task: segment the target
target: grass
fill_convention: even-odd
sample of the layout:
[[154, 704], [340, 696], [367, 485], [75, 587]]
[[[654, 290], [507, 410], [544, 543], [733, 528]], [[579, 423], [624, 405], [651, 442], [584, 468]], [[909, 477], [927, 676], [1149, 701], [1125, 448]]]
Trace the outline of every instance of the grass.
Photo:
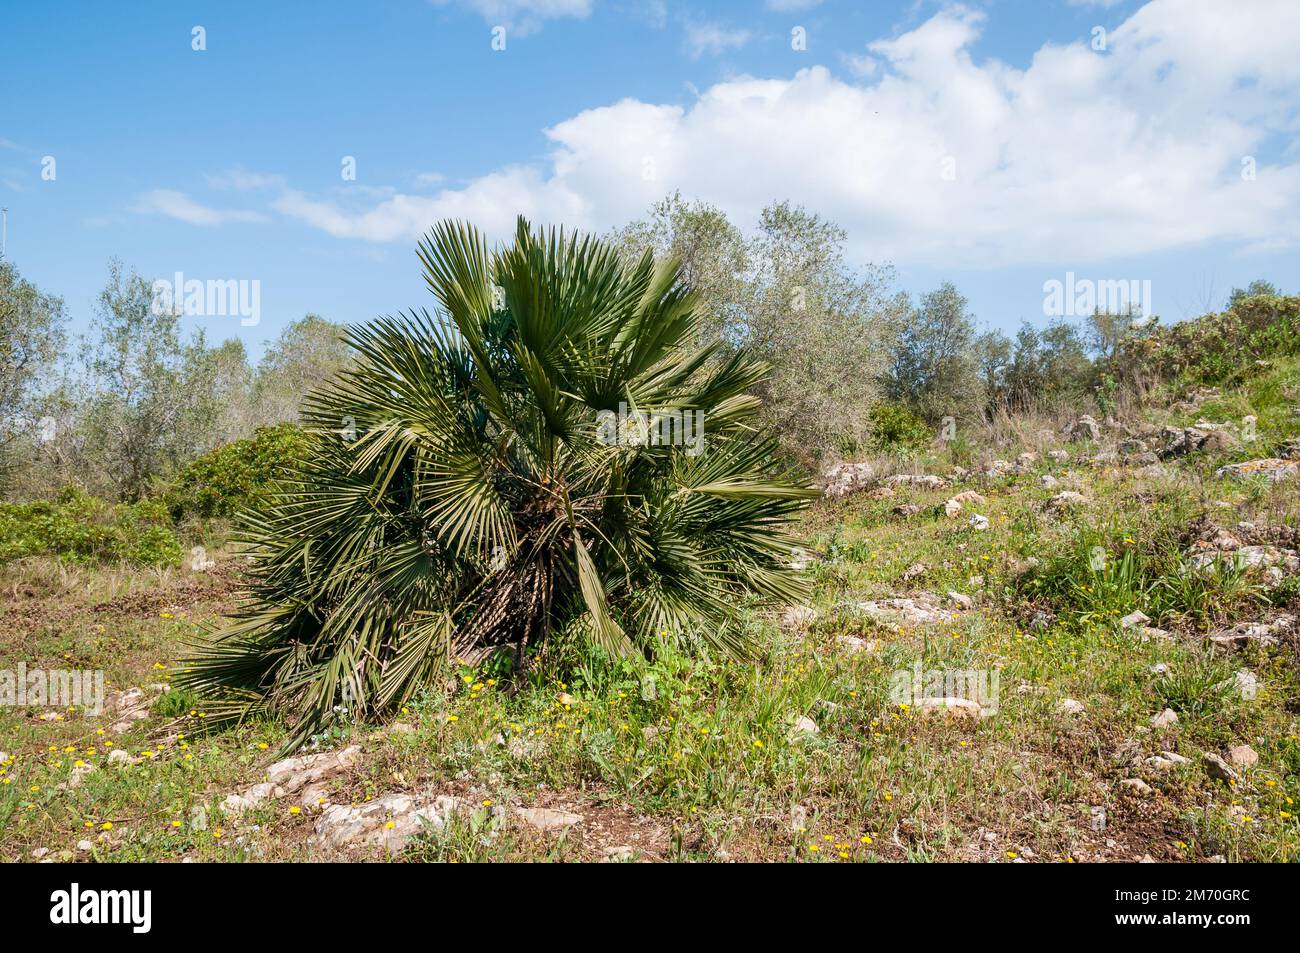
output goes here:
[[[355, 742], [365, 749], [361, 765], [329, 781], [332, 802], [359, 804], [398, 790], [454, 794], [464, 808], [451, 824], [414, 838], [401, 860], [588, 860], [606, 857], [658, 860], [932, 861], [1203, 860], [1294, 860], [1300, 857], [1300, 731], [1294, 699], [1300, 696], [1296, 641], [1228, 657], [1210, 653], [1203, 637], [1222, 623], [1262, 619], [1297, 604], [1294, 578], [1275, 588], [1228, 560], [1214, 572], [1188, 572], [1185, 555], [1201, 526], [1292, 526], [1299, 488], [1215, 480], [1213, 470], [1224, 458], [1189, 457], [1158, 473], [1111, 464], [1038, 462], [1030, 473], [970, 477], [955, 486], [820, 504], [804, 524], [818, 615], [806, 628], [783, 627], [777, 614], [748, 618], [764, 649], [756, 661], [663, 657], [644, 670], [591, 658], [515, 678], [501, 666], [461, 670], [451, 691], [427, 691], [401, 714], [402, 729], [341, 721], [315, 742], [322, 749]], [[259, 781], [287, 731], [275, 721], [204, 733], [202, 701], [171, 691], [123, 735], [112, 733], [110, 716], [0, 708], [0, 748], [9, 755], [0, 786], [0, 857], [25, 860], [38, 848], [70, 860], [301, 860], [323, 856], [310, 841], [316, 810], [289, 811], [293, 799], [269, 800], [238, 819], [222, 815], [222, 797]], [[62, 567], [38, 560], [3, 571], [4, 656], [38, 667], [103, 668], [111, 690], [165, 681], [184, 648], [232, 608], [239, 561], [221, 552], [215, 574]], [[978, 719], [920, 710], [891, 698], [891, 678], [919, 664], [923, 670], [997, 671], [997, 712]], [[1294, 398], [1297, 367], [1284, 362], [1210, 409], [1259, 415], [1262, 443], [1273, 446], [1295, 435], [1298, 419], [1277, 405]], [[885, 626], [854, 607], [861, 601], [922, 592], [968, 594], [976, 606], [939, 625]], [[1230, 786], [1207, 775], [1200, 753], [1243, 744], [1258, 751], [1259, 763]], [[564, 834], [536, 832], [517, 823], [511, 809], [529, 804], [576, 811], [584, 821]], [[1145, 640], [1118, 620], [1141, 609], [1174, 638]], [[951, 519], [942, 510], [947, 497], [971, 487], [987, 499]], [[1045, 504], [1066, 488], [1082, 491], [1092, 503], [1054, 515]], [[1245, 667], [1261, 680], [1257, 697], [1243, 700], [1232, 680]], [[1167, 750], [1190, 762], [1159, 772], [1145, 762]], [[1148, 780], [1153, 796], [1133, 797], [1119, 783], [1134, 776]], [[75, 787], [65, 788], [79, 761], [96, 765]], [[876, 651], [849, 652], [844, 637], [873, 641]], [[1153, 729], [1150, 718], [1169, 707], [1177, 723]], [[127, 751], [138, 764], [109, 764], [114, 749]], [[968, 526], [970, 511], [989, 518], [987, 531]], [[802, 717], [816, 723], [816, 733], [791, 730]], [[1106, 813], [1104, 832], [1090, 823], [1098, 807]], [[1038, 481], [1045, 472], [1062, 481], [1051, 491]], [[1082, 703], [1081, 713], [1062, 710], [1066, 698]]]

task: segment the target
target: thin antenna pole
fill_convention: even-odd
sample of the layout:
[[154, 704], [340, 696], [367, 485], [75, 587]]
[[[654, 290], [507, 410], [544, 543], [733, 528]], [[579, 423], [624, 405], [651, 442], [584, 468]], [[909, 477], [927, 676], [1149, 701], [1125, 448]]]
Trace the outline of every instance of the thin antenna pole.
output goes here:
[[0, 208], [0, 260], [4, 260], [7, 243], [7, 207]]

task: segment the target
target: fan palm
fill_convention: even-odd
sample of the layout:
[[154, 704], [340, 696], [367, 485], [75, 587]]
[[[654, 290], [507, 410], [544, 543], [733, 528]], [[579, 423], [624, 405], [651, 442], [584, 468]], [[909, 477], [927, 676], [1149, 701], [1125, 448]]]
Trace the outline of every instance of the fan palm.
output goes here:
[[244, 534], [252, 555], [250, 599], [227, 630], [196, 654], [180, 681], [208, 698], [207, 711], [219, 720], [275, 711], [295, 718], [291, 747], [321, 728], [339, 705], [368, 716], [395, 709], [454, 660], [472, 663], [503, 647], [522, 654], [556, 637], [586, 641], [613, 656], [651, 656], [660, 646], [738, 656], [748, 648], [735, 614], [741, 601], [797, 600], [804, 586], [788, 564], [792, 542], [783, 525], [816, 492], [783, 479], [774, 463], [774, 444], [754, 426], [759, 403], [750, 393], [767, 369], [747, 356], [715, 345], [689, 350], [697, 331], [696, 303], [673, 262], [625, 261], [607, 244], [554, 231], [532, 232], [521, 217], [513, 244], [491, 252], [481, 234], [463, 223], [440, 223], [417, 246], [427, 282], [440, 306], [440, 316], [413, 312], [349, 331], [356, 363], [305, 400], [310, 446], [263, 513], [244, 515]]

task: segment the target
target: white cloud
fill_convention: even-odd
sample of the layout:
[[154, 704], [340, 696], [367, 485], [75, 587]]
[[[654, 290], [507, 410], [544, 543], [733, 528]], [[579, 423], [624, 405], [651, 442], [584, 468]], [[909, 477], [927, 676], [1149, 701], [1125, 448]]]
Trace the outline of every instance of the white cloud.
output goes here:
[[[1094, 53], [1085, 42], [1044, 45], [1023, 70], [995, 61], [976, 63], [968, 52], [982, 25], [982, 14], [950, 7], [909, 32], [867, 45], [880, 67], [870, 82], [845, 82], [820, 65], [777, 79], [739, 78], [716, 84], [687, 106], [650, 104], [630, 99], [579, 113], [545, 131], [554, 146], [547, 165], [505, 168], [431, 196], [394, 195], [369, 208], [355, 209], [295, 192], [283, 195], [274, 208], [333, 234], [373, 241], [409, 241], [445, 215], [468, 218], [498, 237], [507, 236], [517, 210], [541, 221], [603, 229], [642, 215], [648, 205], [674, 189], [716, 203], [745, 226], [772, 200], [788, 198], [841, 223], [860, 257], [914, 264], [985, 266], [1137, 255], [1216, 239], [1257, 248], [1300, 243], [1300, 168], [1294, 151], [1300, 124], [1300, 63], [1292, 44], [1300, 29], [1300, 5], [1287, 0], [1228, 5], [1212, 0], [1154, 0], [1109, 33], [1107, 53]], [[1241, 158], [1256, 156], [1256, 180], [1242, 180]]]
[[753, 33], [747, 30], [714, 23], [688, 20], [685, 25], [685, 46], [692, 59], [699, 59], [703, 54], [714, 55], [741, 48], [753, 39]]
[[269, 220], [267, 216], [256, 211], [215, 209], [200, 203], [179, 191], [159, 189], [146, 193], [139, 198], [131, 210], [140, 213], [158, 213], [193, 225], [213, 226], [236, 222], [264, 222]]
[[476, 13], [492, 26], [505, 26], [520, 36], [535, 32], [546, 19], [569, 18], [585, 19], [591, 12], [593, 0], [431, 0], [435, 6], [457, 5]]

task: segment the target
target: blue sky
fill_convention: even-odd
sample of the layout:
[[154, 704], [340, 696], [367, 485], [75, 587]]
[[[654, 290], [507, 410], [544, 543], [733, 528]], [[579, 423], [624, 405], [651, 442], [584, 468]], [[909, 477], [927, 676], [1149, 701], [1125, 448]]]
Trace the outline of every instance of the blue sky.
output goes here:
[[[500, 236], [519, 210], [539, 221], [603, 230], [626, 222], [671, 189], [721, 205], [745, 228], [770, 201], [788, 198], [845, 226], [853, 262], [892, 262], [908, 292], [954, 280], [984, 325], [1012, 330], [1024, 319], [1044, 325], [1043, 282], [1065, 277], [1150, 280], [1154, 310], [1168, 321], [1194, 315], [1257, 276], [1296, 291], [1300, 232], [1300, 5], [1288, 0], [1109, 2], [850, 2], [846, 0], [697, 3], [582, 0], [387, 0], [365, 3], [158, 2], [9, 3], [0, 42], [0, 203], [9, 207], [8, 254], [27, 278], [65, 298], [76, 330], [84, 326], [112, 255], [148, 276], [259, 280], [261, 323], [246, 328], [230, 317], [186, 317], [214, 338], [241, 336], [253, 350], [308, 310], [348, 323], [430, 302], [412, 249], [419, 233], [441, 215], [467, 217]], [[356, 158], [355, 182], [340, 176], [345, 155]], [[492, 49], [493, 27], [504, 27], [505, 50]], [[792, 49], [794, 28], [803, 27], [807, 49]], [[203, 27], [206, 50], [192, 49], [195, 26]], [[1097, 27], [1105, 31], [1106, 49], [1092, 49]]]

